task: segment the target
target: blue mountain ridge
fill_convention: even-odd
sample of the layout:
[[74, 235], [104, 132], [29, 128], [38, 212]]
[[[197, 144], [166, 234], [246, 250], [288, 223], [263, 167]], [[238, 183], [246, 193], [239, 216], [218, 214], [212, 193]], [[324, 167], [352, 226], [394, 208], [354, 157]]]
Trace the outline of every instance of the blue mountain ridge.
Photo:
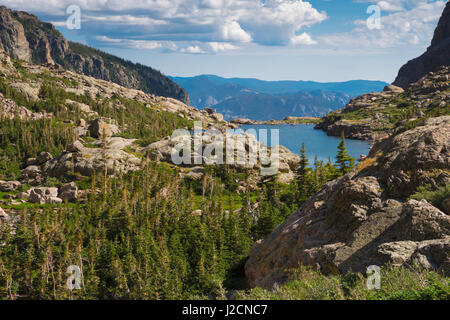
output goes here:
[[200, 108], [211, 107], [224, 114], [227, 120], [235, 118], [249, 118], [255, 120], [280, 120], [288, 116], [311, 116], [320, 117], [331, 111], [343, 108], [352, 98], [367, 92], [380, 91], [389, 84], [381, 81], [355, 80], [343, 82], [333, 82], [325, 83], [310, 81], [268, 81], [251, 78], [224, 78], [213, 75], [202, 75], [193, 77], [169, 77], [175, 82], [188, 91], [192, 105]]

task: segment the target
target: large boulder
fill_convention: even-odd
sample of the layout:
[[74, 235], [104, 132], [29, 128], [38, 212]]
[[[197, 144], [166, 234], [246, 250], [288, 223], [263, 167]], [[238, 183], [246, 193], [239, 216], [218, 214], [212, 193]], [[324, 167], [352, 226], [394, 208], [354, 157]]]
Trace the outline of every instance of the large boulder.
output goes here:
[[[215, 164], [220, 165], [225, 163], [240, 171], [250, 169], [259, 170], [263, 168], [268, 168], [274, 158], [272, 156], [274, 152], [278, 152], [278, 167], [273, 166], [272, 174], [279, 173], [278, 180], [283, 183], [289, 183], [294, 177], [294, 173], [300, 162], [299, 156], [294, 154], [286, 148], [282, 146], [266, 147], [259, 142], [254, 135], [247, 132], [234, 133], [210, 130], [199, 133], [179, 135], [162, 139], [147, 146], [143, 151], [148, 153], [149, 157], [152, 161], [160, 161], [172, 163], [172, 155], [178, 152], [177, 147], [184, 144], [187, 146], [194, 146], [196, 141], [202, 141], [201, 149], [191, 151], [190, 163], [183, 163], [182, 165], [190, 168], [205, 164]], [[201, 163], [195, 163], [195, 157], [201, 158]], [[221, 156], [219, 152], [210, 152], [213, 150], [221, 150]], [[192, 171], [189, 175], [196, 176]], [[233, 159], [233, 162], [226, 160]]]
[[17, 181], [1, 181], [0, 179], [0, 191], [5, 192], [10, 192], [14, 191], [21, 186], [21, 183]]
[[394, 93], [403, 93], [404, 91], [404, 89], [400, 87], [393, 85], [390, 85], [386, 86], [383, 90], [383, 92]]
[[39, 204], [55, 204], [62, 203], [62, 199], [58, 198], [58, 189], [56, 188], [38, 187], [36, 188], [32, 188], [29, 193], [29, 202]]
[[49, 152], [41, 152], [38, 156], [36, 160], [36, 163], [39, 165], [41, 165], [54, 158], [53, 157]]
[[326, 273], [344, 273], [351, 270], [357, 272], [365, 271], [368, 266], [389, 263], [406, 266], [416, 262], [425, 267], [449, 273], [450, 217], [436, 207], [424, 200], [408, 200], [418, 187], [431, 184], [437, 187], [449, 184], [444, 172], [450, 167], [450, 122], [447, 116], [429, 120], [425, 125], [392, 137], [375, 145], [366, 160], [356, 169], [339, 179], [329, 182], [315, 195], [305, 203], [270, 235], [266, 239], [258, 241], [253, 247], [245, 268], [246, 275], [251, 285], [272, 288], [278, 283], [287, 280], [287, 271], [302, 265], [309, 265]]
[[96, 119], [91, 122], [88, 128], [90, 135], [95, 138], [106, 138], [112, 136], [112, 131], [111, 133], [110, 125], [101, 119]]
[[70, 152], [76, 153], [81, 152], [84, 148], [83, 144], [79, 141], [78, 140], [74, 142], [67, 147], [67, 151]]
[[0, 206], [0, 224], [2, 220], [4, 220], [8, 219], [8, 215]]
[[34, 165], [30, 165], [21, 171], [21, 181], [26, 184], [34, 185], [38, 185], [42, 183], [43, 179], [41, 170], [38, 166]]
[[107, 118], [99, 118], [90, 122], [88, 129], [89, 133], [90, 133], [91, 137], [98, 138], [108, 138], [116, 134], [120, 133], [120, 130], [115, 120]]
[[74, 181], [64, 185], [59, 189], [59, 192], [58, 197], [62, 199], [64, 201], [71, 202], [75, 202], [78, 198], [78, 188]]

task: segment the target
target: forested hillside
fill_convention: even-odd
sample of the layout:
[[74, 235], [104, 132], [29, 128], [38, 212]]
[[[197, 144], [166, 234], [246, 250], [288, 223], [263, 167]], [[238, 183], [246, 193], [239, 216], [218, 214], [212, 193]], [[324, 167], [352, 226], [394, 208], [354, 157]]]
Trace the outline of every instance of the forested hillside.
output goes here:
[[133, 88], [157, 95], [174, 98], [189, 104], [189, 98], [187, 92], [160, 72], [147, 66], [133, 63], [112, 55], [81, 44], [67, 41], [61, 33], [51, 24], [40, 21], [37, 17], [26, 12], [10, 10], [4, 6], [0, 6], [0, 48], [7, 52], [12, 57], [39, 64], [57, 64], [81, 74], [92, 76], [96, 78], [114, 82], [128, 88]]

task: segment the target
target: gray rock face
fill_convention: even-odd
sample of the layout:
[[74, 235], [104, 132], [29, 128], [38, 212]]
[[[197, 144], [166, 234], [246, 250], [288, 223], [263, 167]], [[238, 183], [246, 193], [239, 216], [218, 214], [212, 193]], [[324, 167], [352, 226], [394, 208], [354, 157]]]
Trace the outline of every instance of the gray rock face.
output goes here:
[[[175, 137], [167, 137], [164, 139], [148, 145], [143, 151], [148, 153], [151, 160], [173, 163], [172, 154], [177, 154], [177, 146], [184, 145], [193, 146], [196, 141], [202, 141], [202, 148], [196, 151], [191, 152], [190, 163], [177, 164], [191, 168], [206, 164], [215, 164], [219, 165], [227, 163], [227, 152], [229, 152], [228, 156], [235, 161], [227, 164], [238, 170], [249, 169], [259, 170], [271, 164], [270, 155], [273, 152], [278, 152], [278, 164], [279, 181], [285, 183], [291, 181], [294, 177], [293, 171], [298, 167], [300, 160], [299, 156], [295, 155], [286, 148], [282, 146], [275, 146], [269, 149], [258, 142], [254, 135], [247, 133], [243, 133], [234, 135], [228, 132], [224, 134], [218, 131], [206, 131], [201, 134], [187, 135], [182, 135]], [[266, 158], [258, 159], [259, 151], [268, 150]], [[210, 152], [216, 148], [222, 152], [222, 157], [219, 153]], [[195, 158], [200, 158], [200, 163], [196, 163]], [[250, 150], [255, 151], [253, 159]], [[196, 176], [196, 173], [191, 172], [189, 175]]]
[[21, 23], [15, 20], [9, 13], [8, 9], [4, 6], [0, 6], [0, 24], [3, 28], [0, 28], [0, 49], [1, 49], [9, 53], [11, 57], [21, 59], [26, 61], [30, 61], [31, 57], [31, 51], [29, 47], [29, 44], [26, 38], [24, 29]]
[[83, 144], [79, 141], [78, 140], [74, 142], [67, 147], [67, 151], [77, 153], [77, 152], [81, 152], [84, 148]]
[[423, 55], [410, 61], [401, 68], [396, 79], [393, 83], [395, 85], [405, 89], [412, 83], [417, 81], [428, 73], [436, 70], [441, 66], [450, 66], [450, 3], [448, 1], [440, 20], [434, 34], [431, 44]]
[[95, 171], [99, 172], [103, 172], [106, 166], [107, 174], [112, 175], [119, 174], [120, 172], [125, 173], [139, 170], [141, 161], [134, 155], [121, 150], [131, 145], [136, 140], [130, 139], [126, 139], [118, 137], [114, 137], [109, 139], [104, 147], [101, 146], [102, 141], [98, 141], [99, 148], [87, 148], [77, 149], [77, 152], [65, 151], [55, 158], [49, 161], [44, 165], [42, 170], [46, 176], [51, 176], [55, 177], [66, 176], [75, 173], [80, 173], [81, 175], [88, 176], [92, 175]]
[[321, 191], [309, 199], [297, 212], [292, 215], [267, 238], [256, 243], [253, 247], [245, 268], [247, 277], [251, 285], [272, 288], [275, 284], [286, 280], [286, 271], [301, 265], [308, 265], [327, 273], [343, 273], [349, 271], [364, 271], [370, 265], [381, 265], [388, 262], [398, 265], [408, 265], [414, 261], [428, 268], [449, 272], [450, 217], [426, 201], [407, 200], [417, 187], [431, 183], [437, 186], [446, 185], [449, 181], [439, 176], [450, 167], [450, 122], [448, 117], [431, 118], [424, 127], [419, 127], [390, 138], [374, 146], [366, 160], [366, 164], [339, 179], [326, 184]]
[[50, 153], [46, 152], [41, 152], [38, 156], [36, 160], [36, 163], [39, 165], [41, 165], [52, 159], [53, 159], [53, 157]]
[[35, 165], [31, 165], [22, 170], [21, 174], [21, 178], [23, 183], [33, 185], [37, 185], [41, 184], [43, 180], [42, 173], [39, 167]]
[[[450, 182], [450, 177], [445, 172], [450, 166], [450, 115], [437, 118], [432, 118], [428, 120], [425, 126], [416, 128], [399, 135], [394, 136], [374, 146], [370, 152], [369, 157], [375, 157], [380, 153], [384, 153], [378, 160], [380, 171], [380, 177], [387, 190], [392, 196], [401, 197], [405, 197], [413, 192], [418, 186], [430, 184], [435, 185], [444, 185]], [[436, 174], [430, 174], [430, 169], [436, 169]], [[389, 152], [382, 152], [385, 150], [389, 150]]]
[[47, 118], [51, 116], [50, 114], [42, 113], [35, 113], [26, 108], [22, 106], [18, 106], [15, 102], [9, 99], [5, 99], [0, 92], [0, 117], [9, 119], [13, 119], [17, 117], [22, 120], [36, 120], [44, 118]]
[[21, 186], [21, 183], [17, 181], [4, 181], [0, 180], [0, 191], [5, 192], [9, 192], [14, 191]]
[[10, 87], [18, 91], [24, 95], [30, 101], [36, 101], [40, 98], [38, 96], [39, 94], [39, 87], [35, 88], [30, 86], [29, 84], [20, 82], [10, 83]]
[[2, 220], [6, 220], [8, 219], [8, 215], [0, 206], [0, 225], [2, 221]]
[[58, 198], [58, 189], [56, 188], [52, 188], [41, 187], [37, 188], [32, 188], [29, 192], [29, 199], [28, 199], [31, 203], [42, 204], [55, 204], [62, 203], [62, 199]]
[[78, 188], [75, 182], [71, 182], [62, 186], [59, 190], [59, 195], [57, 196], [63, 200], [63, 201], [74, 202], [78, 199]]

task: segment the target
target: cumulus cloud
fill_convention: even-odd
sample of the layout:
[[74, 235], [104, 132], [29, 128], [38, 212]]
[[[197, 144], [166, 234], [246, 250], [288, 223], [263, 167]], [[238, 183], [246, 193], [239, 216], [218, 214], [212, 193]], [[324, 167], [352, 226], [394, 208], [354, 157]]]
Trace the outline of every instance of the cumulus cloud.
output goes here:
[[[402, 5], [402, 8], [398, 7], [398, 10], [393, 10], [387, 14], [384, 13], [381, 18], [381, 29], [369, 29], [365, 20], [358, 20], [354, 22], [355, 28], [350, 32], [335, 34], [324, 35], [318, 40], [327, 45], [334, 47], [357, 48], [374, 48], [391, 48], [406, 45], [428, 44], [431, 38], [437, 22], [441, 15], [446, 2], [441, 0], [433, 2], [417, 0], [412, 1], [404, 0], [398, 0], [396, 1], [388, 1], [393, 5]], [[372, 0], [371, 3], [376, 3]]]
[[310, 35], [305, 32], [303, 34], [296, 36], [295, 36], [292, 38], [291, 39], [292, 44], [297, 45], [302, 45], [300, 44], [307, 45], [313, 45], [318, 43], [310, 37]]
[[380, 8], [381, 10], [386, 11], [400, 11], [404, 10], [404, 8], [401, 3], [397, 3], [390, 1], [381, 1], [377, 2], [377, 4]]
[[241, 28], [240, 24], [236, 21], [230, 21], [224, 23], [221, 30], [223, 39], [228, 41], [245, 42], [249, 42], [253, 39], [252, 38], [246, 31]]
[[223, 52], [237, 50], [239, 47], [230, 43], [222, 42], [196, 42], [195, 44], [191, 44], [188, 42], [159, 41], [137, 40], [113, 38], [106, 36], [97, 36], [96, 40], [107, 46], [116, 47], [122, 47], [152, 50], [158, 50], [162, 52], [173, 52], [193, 54], [215, 54]]
[[[101, 36], [139, 41], [191, 41], [192, 45], [184, 48], [186, 53], [200, 53], [221, 52], [235, 49], [239, 43], [248, 43], [252, 42], [263, 45], [285, 46], [293, 43], [300, 45], [314, 43], [307, 34], [297, 35], [306, 28], [324, 21], [327, 17], [326, 12], [320, 12], [313, 7], [310, 2], [303, 0], [139, 0], [3, 0], [4, 5], [17, 9], [21, 9], [35, 13], [41, 13], [62, 28], [66, 14], [65, 10], [70, 5], [77, 5], [81, 8], [83, 21], [82, 28], [95, 39], [99, 40]], [[204, 45], [195, 44], [202, 41]]]

